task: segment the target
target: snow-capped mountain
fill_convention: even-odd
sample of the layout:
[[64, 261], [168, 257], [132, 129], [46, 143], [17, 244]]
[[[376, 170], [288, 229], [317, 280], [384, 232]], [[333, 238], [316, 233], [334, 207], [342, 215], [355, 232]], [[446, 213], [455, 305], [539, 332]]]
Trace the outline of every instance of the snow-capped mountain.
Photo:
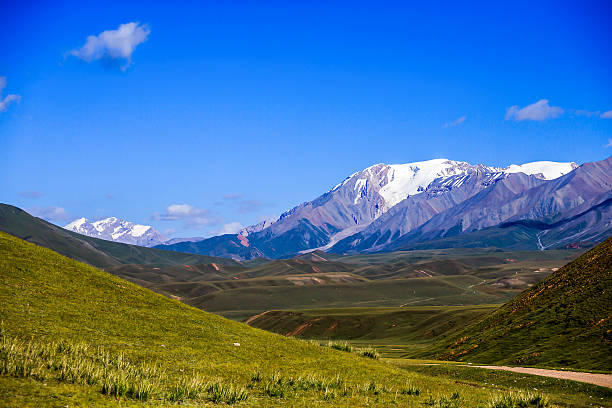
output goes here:
[[447, 181], [452, 181], [452, 187], [458, 187], [467, 180], [467, 175], [474, 172], [494, 174], [501, 174], [524, 173], [545, 180], [551, 180], [568, 173], [579, 166], [573, 162], [558, 162], [542, 161], [510, 166], [504, 168], [482, 165], [472, 165], [466, 162], [462, 162], [445, 159], [435, 159], [426, 161], [394, 165], [378, 164], [367, 168], [350, 176], [331, 190], [335, 191], [348, 183], [352, 183], [355, 194], [355, 203], [368, 195], [368, 190], [374, 190], [382, 200], [382, 205], [379, 209], [383, 213], [408, 197], [422, 193], [435, 181], [442, 185]]
[[85, 218], [80, 218], [70, 223], [64, 227], [65, 229], [89, 236], [102, 239], [136, 245], [150, 247], [160, 244], [168, 240], [161, 233], [150, 226], [137, 224], [114, 217], [110, 217], [95, 222], [91, 222]]
[[[442, 159], [401, 164], [376, 164], [353, 174], [327, 192], [312, 201], [303, 203], [282, 214], [277, 220], [258, 224], [244, 229], [236, 236], [227, 236], [228, 243], [223, 253], [236, 244], [256, 250], [270, 257], [281, 257], [318, 248], [328, 250], [338, 242], [367, 229], [372, 230], [383, 224], [377, 221], [384, 215], [384, 226], [391, 235], [383, 237], [386, 241], [392, 241], [429, 221], [433, 217], [456, 206], [482, 191], [509, 177], [523, 180], [516, 191], [521, 191], [554, 179], [573, 171], [578, 165], [571, 162], [560, 163], [543, 161], [500, 167]], [[220, 255], [220, 236], [213, 241], [203, 240], [193, 246], [201, 254]], [[524, 179], [515, 175], [522, 172]], [[164, 249], [173, 249], [171, 244]], [[364, 249], [368, 244], [360, 243]]]
[[[430, 211], [425, 222], [407, 224], [422, 211], [417, 198], [403, 201], [360, 232], [342, 240], [330, 248], [331, 252], [363, 252], [400, 250], [429, 247], [494, 246], [523, 249], [542, 249], [560, 247], [579, 241], [599, 242], [612, 234], [612, 157], [598, 162], [586, 163], [559, 177], [554, 177], [557, 173], [553, 170], [550, 180], [541, 175], [547, 172], [535, 168], [535, 174], [515, 173], [503, 174], [485, 188], [478, 186], [483, 184], [476, 179], [460, 188], [429, 198], [425, 208], [439, 207], [441, 211]], [[461, 200], [456, 200], [458, 194], [465, 197]], [[451, 200], [457, 201], [445, 206]]]

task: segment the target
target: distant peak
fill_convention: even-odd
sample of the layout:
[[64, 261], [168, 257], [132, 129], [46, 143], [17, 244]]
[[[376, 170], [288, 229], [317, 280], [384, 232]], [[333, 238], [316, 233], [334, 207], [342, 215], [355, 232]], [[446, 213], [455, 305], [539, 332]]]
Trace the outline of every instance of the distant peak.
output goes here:
[[84, 235], [107, 240], [145, 246], [152, 246], [160, 244], [168, 240], [162, 234], [151, 226], [147, 225], [141, 225], [114, 217], [110, 217], [93, 222], [89, 222], [84, 216], [65, 226], [64, 228]]

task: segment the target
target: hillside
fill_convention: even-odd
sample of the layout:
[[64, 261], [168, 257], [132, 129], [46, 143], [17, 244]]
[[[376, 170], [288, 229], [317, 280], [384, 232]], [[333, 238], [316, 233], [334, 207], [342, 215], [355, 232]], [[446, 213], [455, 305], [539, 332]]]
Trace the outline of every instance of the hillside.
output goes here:
[[97, 267], [105, 268], [122, 264], [144, 264], [167, 265], [200, 264], [213, 262], [225, 265], [238, 265], [238, 263], [229, 259], [176, 252], [165, 251], [94, 238], [69, 231], [38, 218], [32, 216], [26, 212], [16, 207], [0, 203], [0, 230], [25, 240], [51, 249], [61, 254]]
[[395, 348], [399, 344], [405, 344], [432, 340], [446, 335], [456, 329], [496, 309], [498, 305], [479, 305], [477, 306], [417, 306], [397, 308], [368, 307], [363, 308], [327, 309], [316, 309], [293, 311], [268, 311], [250, 318], [245, 322], [251, 326], [286, 335], [307, 339], [325, 339], [383, 343], [391, 343]]
[[486, 363], [567, 367], [586, 369], [612, 370], [612, 237], [568, 264], [483, 319], [435, 345], [422, 355], [442, 359]]
[[492, 397], [490, 392], [418, 374], [411, 374], [371, 359], [258, 330], [185, 305], [154, 293], [92, 267], [0, 232], [0, 314], [2, 321], [0, 348], [0, 393], [4, 406], [115, 405], [118, 398], [128, 405], [135, 400], [146, 400], [148, 404], [166, 406], [169, 402], [194, 400], [234, 403], [246, 398], [244, 404], [258, 406], [355, 406], [367, 401], [370, 406], [387, 406], [394, 401], [406, 406], [421, 406], [426, 399], [430, 401], [457, 391], [468, 404], [482, 403]]

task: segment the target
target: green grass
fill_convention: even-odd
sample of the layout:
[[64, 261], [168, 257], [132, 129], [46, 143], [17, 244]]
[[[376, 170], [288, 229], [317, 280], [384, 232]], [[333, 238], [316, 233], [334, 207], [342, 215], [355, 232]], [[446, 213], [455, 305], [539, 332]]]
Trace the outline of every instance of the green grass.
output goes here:
[[287, 311], [270, 311], [248, 321], [251, 326], [282, 334], [288, 334], [307, 339], [349, 340], [353, 342], [368, 343], [367, 342], [408, 345], [426, 343], [441, 336], [447, 335], [449, 331], [455, 330], [497, 309], [500, 305], [476, 305], [474, 306], [408, 306], [400, 308], [371, 307], [365, 308], [314, 309]]
[[[0, 232], [0, 312], [4, 337], [20, 345], [21, 352], [1, 354], [5, 365], [16, 356], [33, 364], [30, 350], [50, 344], [64, 344], [54, 357], [39, 360], [36, 364], [65, 359], [68, 375], [60, 375], [62, 369], [33, 366], [31, 371], [0, 375], [0, 405], [9, 406], [113, 406], [119, 402], [125, 406], [157, 405], [166, 407], [171, 399], [206, 403], [229, 402], [254, 406], [388, 406], [392, 404], [419, 406], [429, 397], [443, 393], [460, 392], [468, 405], [485, 404], [492, 395], [481, 390], [468, 388], [452, 381], [404, 371], [379, 361], [259, 330], [185, 305], [152, 292], [104, 272]], [[420, 390], [420, 395], [401, 394], [407, 381]], [[253, 372], [259, 372], [261, 381], [252, 382]]]
[[486, 317], [425, 350], [417, 352], [412, 356], [496, 364], [530, 365], [598, 370], [612, 370], [612, 290], [612, 237], [562, 268]]
[[504, 289], [483, 290], [478, 286], [483, 280], [475, 277], [458, 275], [460, 276], [440, 276], [425, 278], [393, 279], [355, 284], [332, 284], [316, 286], [266, 286], [242, 288], [215, 292], [198, 297], [185, 299], [186, 302], [199, 308], [221, 314], [234, 313], [240, 310], [258, 313], [268, 310], [286, 310], [322, 308], [373, 307], [385, 307], [441, 305], [459, 305], [503, 303], [517, 294], [520, 290]]
[[607, 388], [578, 382], [498, 370], [490, 370], [462, 365], [452, 362], [444, 362], [420, 360], [394, 359], [388, 359], [387, 361], [412, 373], [417, 373], [451, 379], [459, 383], [488, 390], [492, 393], [500, 392], [499, 396], [511, 396], [519, 394], [534, 394], [547, 396], [552, 405], [566, 407], [582, 407], [595, 406], [612, 407], [612, 390]]
[[489, 406], [491, 408], [527, 408], [531, 407], [536, 408], [544, 408], [550, 406], [548, 399], [539, 394], [531, 394], [533, 393], [522, 394], [518, 393], [516, 394], [501, 395], [490, 401]]

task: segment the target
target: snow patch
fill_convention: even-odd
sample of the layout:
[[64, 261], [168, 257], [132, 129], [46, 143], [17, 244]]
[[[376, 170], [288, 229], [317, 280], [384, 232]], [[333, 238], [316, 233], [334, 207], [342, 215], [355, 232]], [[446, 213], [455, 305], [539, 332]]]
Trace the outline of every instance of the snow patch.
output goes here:
[[131, 235], [135, 237], [139, 237], [145, 234], [148, 230], [152, 228], [151, 226], [142, 225], [138, 224], [134, 224], [132, 228]]
[[462, 174], [467, 174], [467, 170], [472, 166], [465, 162], [458, 162], [445, 159], [435, 159], [426, 161], [403, 164], [388, 165], [389, 169], [387, 173], [387, 184], [380, 189], [379, 194], [385, 201], [389, 209], [409, 196], [423, 192], [431, 182], [440, 177], [447, 177]]
[[545, 180], [552, 180], [562, 176], [574, 170], [578, 165], [573, 162], [562, 162], [540, 161], [528, 163], [520, 165], [515, 165], [513, 164], [501, 170], [506, 173], [522, 173], [535, 176]]

